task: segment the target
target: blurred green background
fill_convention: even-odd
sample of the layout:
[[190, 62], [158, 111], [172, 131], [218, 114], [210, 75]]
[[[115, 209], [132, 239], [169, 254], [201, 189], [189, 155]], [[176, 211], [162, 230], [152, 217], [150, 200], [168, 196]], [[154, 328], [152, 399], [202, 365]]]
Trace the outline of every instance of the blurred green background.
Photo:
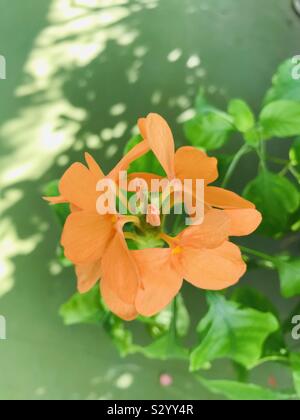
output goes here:
[[[181, 122], [188, 118], [199, 87], [205, 86], [215, 104], [222, 106], [232, 97], [242, 97], [258, 111], [264, 94], [277, 67], [284, 59], [300, 53], [300, 19], [293, 11], [289, 0], [0, 0], [0, 55], [5, 56], [7, 64], [7, 80], [0, 80], [0, 183], [1, 187], [0, 220], [0, 312], [7, 319], [7, 341], [0, 341], [0, 399], [79, 399], [205, 399], [214, 398], [190, 378], [185, 363], [148, 361], [139, 355], [122, 360], [102, 329], [91, 326], [64, 327], [58, 313], [59, 308], [75, 291], [75, 277], [72, 269], [62, 269], [55, 259], [59, 228], [49, 208], [41, 199], [43, 188], [49, 181], [59, 178], [70, 162], [82, 159], [83, 151], [89, 150], [106, 170], [114, 166], [121, 154], [126, 142], [134, 131], [137, 118], [151, 111], [158, 112], [167, 118], [175, 134], [177, 145], [184, 143]], [[277, 274], [257, 271], [248, 274], [243, 282], [257, 286], [271, 296], [287, 315], [292, 301], [285, 302], [279, 297]], [[280, 385], [286, 385], [290, 380], [284, 371], [271, 364], [254, 373], [259, 382], [267, 386], [269, 375], [275, 375]], [[185, 291], [189, 308], [195, 323], [204, 309], [200, 291], [187, 287]], [[231, 378], [231, 364], [217, 363], [211, 375]], [[161, 387], [159, 377], [165, 371], [174, 377], [173, 386], [166, 388]], [[269, 240], [255, 238], [259, 249], [269, 249]], [[253, 168], [250, 160], [242, 165], [245, 180]], [[244, 183], [240, 176], [231, 187], [238, 191]], [[275, 142], [274, 147], [279, 157], [285, 146]]]

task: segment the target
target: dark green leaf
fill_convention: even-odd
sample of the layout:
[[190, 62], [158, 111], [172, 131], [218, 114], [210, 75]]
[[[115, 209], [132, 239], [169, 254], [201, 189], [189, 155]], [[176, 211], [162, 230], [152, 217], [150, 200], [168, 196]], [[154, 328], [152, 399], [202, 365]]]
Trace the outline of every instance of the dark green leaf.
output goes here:
[[230, 134], [233, 130], [233, 118], [222, 112], [209, 112], [204, 114], [200, 114], [191, 120], [185, 123], [184, 128], [185, 134], [187, 138], [193, 146], [209, 150], [217, 149], [223, 146], [226, 142]]
[[280, 400], [290, 400], [296, 397], [290, 394], [286, 394], [282, 392], [279, 392], [264, 388], [254, 384], [248, 384], [226, 380], [207, 380], [203, 378], [198, 378], [201, 384], [211, 392], [215, 394], [222, 395], [226, 397], [230, 400], [234, 400], [253, 401], [260, 400], [265, 401], [269, 400], [273, 401]]
[[85, 294], [81, 294], [77, 293], [66, 303], [60, 308], [60, 314], [64, 321], [65, 325], [71, 325], [83, 323], [87, 323], [91, 324], [100, 323], [103, 319], [106, 313], [106, 312], [101, 302], [98, 286], [92, 289], [92, 290]]
[[239, 305], [234, 302], [228, 301], [221, 294], [215, 293], [208, 294], [209, 312], [201, 321], [198, 327], [198, 331], [200, 335], [200, 344], [192, 351], [190, 362], [190, 368], [193, 371], [203, 368], [207, 363], [216, 359], [224, 358], [228, 358], [239, 363], [247, 368], [251, 368], [260, 358], [264, 343], [269, 335], [277, 330], [279, 326], [278, 322], [272, 314], [260, 312], [252, 309], [242, 309]]
[[253, 202], [262, 213], [263, 215], [263, 222], [259, 230], [269, 235], [277, 235], [282, 233], [287, 227], [290, 214], [294, 213], [298, 208], [300, 203], [300, 198], [297, 188], [287, 179], [277, 174], [272, 173], [268, 171], [262, 171], [254, 180], [249, 183], [244, 192], [244, 197]]
[[300, 85], [299, 80], [295, 80], [292, 76], [295, 68], [295, 64], [291, 58], [282, 64], [273, 78], [273, 85], [268, 92], [264, 101], [265, 104], [279, 100], [285, 99], [289, 100], [300, 101]]
[[238, 99], [234, 99], [230, 101], [228, 109], [229, 114], [233, 117], [234, 121], [234, 124], [238, 131], [245, 133], [250, 130], [254, 126], [255, 122], [255, 118], [250, 108], [245, 101]]
[[263, 138], [268, 139], [275, 137], [283, 138], [295, 136], [300, 134], [300, 102], [291, 101], [287, 100], [280, 100], [278, 101], [269, 103], [262, 111], [260, 117], [260, 122], [263, 129]]

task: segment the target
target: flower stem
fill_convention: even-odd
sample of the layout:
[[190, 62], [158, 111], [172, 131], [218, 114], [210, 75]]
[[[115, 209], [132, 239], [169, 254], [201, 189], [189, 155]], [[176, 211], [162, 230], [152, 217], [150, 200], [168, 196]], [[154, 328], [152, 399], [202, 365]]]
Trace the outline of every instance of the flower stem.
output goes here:
[[237, 153], [233, 159], [227, 171], [223, 181], [222, 184], [222, 188], [225, 188], [228, 184], [239, 162], [243, 156], [251, 151], [250, 147], [246, 144], [244, 144]]
[[240, 246], [240, 248], [244, 253], [255, 256], [261, 259], [275, 263], [277, 259], [267, 254], [242, 246]]
[[175, 342], [177, 339], [177, 312], [178, 314], [177, 307], [177, 298], [176, 296], [173, 300], [172, 307], [172, 312], [173, 314], [171, 323], [170, 328], [170, 334], [174, 340]]

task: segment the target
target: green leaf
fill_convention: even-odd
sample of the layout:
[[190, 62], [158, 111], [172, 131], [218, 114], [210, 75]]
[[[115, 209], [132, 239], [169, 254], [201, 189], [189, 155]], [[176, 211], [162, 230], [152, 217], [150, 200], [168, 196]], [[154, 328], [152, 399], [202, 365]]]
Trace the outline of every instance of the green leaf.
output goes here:
[[300, 353], [292, 353], [290, 356], [291, 365], [292, 365], [293, 374], [293, 378], [296, 391], [297, 394], [300, 398]]
[[[144, 172], [154, 173], [160, 176], [166, 176], [164, 171], [159, 162], [152, 151], [149, 151], [148, 153], [134, 161], [130, 166], [127, 173]], [[137, 135], [130, 139], [126, 145], [124, 151], [124, 155], [128, 153], [133, 147], [140, 143], [142, 139], [140, 135]]]
[[185, 135], [193, 146], [208, 150], [212, 150], [220, 148], [225, 144], [228, 139], [230, 134], [233, 130], [233, 121], [232, 117], [225, 113], [221, 112], [213, 112], [211, 111], [204, 114], [200, 114], [191, 120], [186, 122], [184, 126]]
[[261, 140], [262, 136], [261, 127], [259, 126], [254, 126], [254, 127], [245, 132], [244, 135], [245, 142], [251, 146], [256, 147], [258, 146]]
[[[149, 318], [142, 317], [138, 318], [143, 322], [148, 325], [150, 332], [153, 337], [159, 337], [165, 334], [169, 331], [172, 322], [173, 314], [173, 307], [172, 303], [171, 303], [157, 315], [153, 317]], [[189, 314], [185, 305], [183, 297], [179, 294], [176, 299], [177, 299], [177, 306], [176, 329], [177, 333], [179, 337], [183, 337], [187, 335], [189, 329], [190, 323], [190, 319]]]
[[[61, 203], [63, 204], [57, 204], [49, 206], [54, 213], [58, 221], [63, 227], [66, 221], [66, 220], [70, 213], [70, 208], [69, 204]], [[59, 181], [56, 180], [51, 182], [44, 188], [44, 195], [47, 197], [55, 197], [60, 195], [59, 190]]]
[[279, 68], [272, 81], [273, 86], [271, 88], [267, 93], [264, 103], [265, 104], [279, 100], [285, 99], [288, 100], [300, 101], [300, 85], [299, 80], [296, 80], [292, 77], [293, 71], [295, 68], [295, 64], [292, 59], [287, 59]]
[[300, 170], [300, 137], [296, 139], [295, 139], [293, 143], [289, 153], [291, 164], [296, 167], [298, 167], [298, 170]]
[[179, 342], [173, 337], [171, 333], [166, 334], [149, 345], [145, 347], [139, 347], [139, 352], [145, 356], [151, 359], [167, 360], [170, 359], [179, 359], [188, 360], [188, 350], [181, 346]]
[[263, 221], [260, 230], [262, 232], [272, 236], [280, 234], [287, 228], [290, 214], [294, 213], [298, 209], [300, 202], [299, 194], [297, 188], [287, 179], [277, 174], [272, 173], [268, 171], [262, 171], [257, 177], [249, 183], [245, 189], [244, 194], [245, 198], [253, 202], [262, 213], [263, 215]]
[[281, 285], [281, 290], [283, 297], [290, 298], [295, 296], [300, 295], [300, 259], [282, 260], [284, 259], [277, 258], [276, 264], [279, 274]]
[[106, 313], [106, 312], [101, 302], [98, 286], [92, 289], [92, 290], [85, 294], [76, 293], [68, 302], [61, 306], [60, 310], [60, 314], [64, 321], [65, 325], [73, 325], [83, 323], [93, 324], [100, 323], [103, 319]]
[[198, 378], [199, 382], [207, 389], [214, 394], [223, 395], [230, 400], [234, 400], [239, 401], [239, 400], [250, 401], [261, 400], [263, 401], [290, 400], [296, 397], [290, 394], [286, 394], [282, 392], [279, 392], [264, 388], [254, 384], [249, 384], [226, 380], [209, 380], [202, 378]]
[[254, 126], [255, 122], [255, 118], [253, 113], [250, 108], [245, 101], [238, 99], [234, 99], [229, 102], [228, 110], [229, 114], [234, 118], [234, 124], [238, 131], [245, 133], [250, 130]]
[[251, 368], [259, 360], [262, 353], [263, 345], [269, 335], [279, 328], [278, 322], [272, 314], [268, 313], [264, 313], [251, 309], [242, 309], [239, 305], [234, 302], [228, 301], [220, 294], [211, 292], [208, 296], [209, 310], [207, 314], [199, 323], [198, 330], [200, 337], [200, 345], [193, 350], [190, 360], [190, 367], [191, 371], [195, 371], [204, 367], [207, 363], [216, 359], [224, 358], [228, 358], [242, 365], [247, 368]]
[[[279, 323], [280, 319], [280, 316], [278, 311], [274, 304], [265, 296], [257, 290], [253, 288], [247, 287], [239, 287], [232, 293], [231, 300], [240, 304], [241, 304], [243, 308], [250, 308], [255, 309], [261, 312], [274, 314]], [[264, 359], [271, 356], [282, 356], [282, 350], [286, 347], [282, 330], [280, 328], [268, 337], [264, 345], [262, 356]]]
[[262, 111], [260, 115], [260, 122], [263, 129], [263, 138], [268, 139], [275, 137], [283, 138], [295, 136], [300, 134], [300, 102], [291, 101], [287, 100], [280, 100], [278, 101], [269, 103]]
[[132, 334], [130, 330], [126, 328], [125, 323], [119, 318], [113, 314], [107, 311], [105, 318], [103, 320], [103, 324], [104, 328], [110, 337], [112, 341], [118, 350], [121, 356], [124, 357], [130, 354], [132, 354], [138, 351], [138, 347], [133, 343], [133, 338]]

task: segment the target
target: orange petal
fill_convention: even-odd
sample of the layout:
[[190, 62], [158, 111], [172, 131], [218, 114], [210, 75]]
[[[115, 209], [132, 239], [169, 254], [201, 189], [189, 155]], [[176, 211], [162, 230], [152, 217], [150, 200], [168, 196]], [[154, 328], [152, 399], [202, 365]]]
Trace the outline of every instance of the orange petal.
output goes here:
[[87, 292], [100, 280], [101, 274], [101, 260], [99, 260], [95, 262], [90, 264], [78, 265], [75, 267], [78, 283], [77, 288], [78, 286], [78, 291], [83, 294]]
[[217, 187], [209, 187], [211, 186], [205, 188], [205, 203], [208, 205], [224, 209], [229, 209], [250, 208], [255, 208], [255, 205], [249, 201], [248, 201], [236, 194], [230, 191]]
[[139, 172], [141, 173], [134, 173], [128, 174], [128, 184], [132, 181], [136, 179], [141, 179], [145, 181], [147, 183], [149, 191], [151, 191], [151, 184], [153, 180], [160, 180], [164, 178], [160, 176], [155, 174], [149, 173], [145, 173]]
[[105, 176], [100, 167], [94, 159], [89, 153], [85, 153], [85, 159], [90, 171], [91, 171], [94, 176], [99, 180], [104, 178]]
[[64, 197], [60, 196], [57, 196], [59, 197], [43, 197], [44, 200], [49, 202], [49, 203], [53, 205], [57, 204], [61, 204], [68, 203], [68, 199], [67, 201]]
[[135, 302], [139, 283], [138, 272], [135, 262], [128, 248], [125, 240], [123, 234], [118, 232], [114, 236], [107, 250], [104, 255], [102, 262], [102, 271], [101, 290], [103, 298], [105, 302], [113, 312], [122, 318], [124, 318], [124, 311], [127, 307], [131, 312]]
[[144, 140], [146, 140], [147, 136], [146, 127], [146, 118], [140, 118], [138, 121], [138, 127], [141, 135]]
[[67, 201], [82, 209], [87, 210], [92, 210], [96, 211], [96, 201], [99, 194], [98, 194], [96, 190], [96, 186], [99, 180], [90, 170], [80, 163], [74, 163], [66, 172], [63, 176], [60, 182], [59, 188], [61, 195], [65, 197]]
[[135, 319], [138, 315], [137, 311], [134, 304], [126, 303], [120, 299], [118, 295], [116, 294], [114, 289], [111, 288], [109, 283], [101, 281], [100, 286], [101, 295], [105, 303], [110, 310], [116, 315], [120, 318], [126, 321], [131, 321]]
[[243, 260], [239, 248], [235, 245], [229, 242], [225, 242], [224, 244], [217, 248], [209, 250], [200, 250], [189, 248], [185, 248], [182, 253], [181, 263], [185, 279], [196, 287], [207, 290], [222, 290], [237, 283], [239, 279], [243, 276], [246, 271], [246, 265]]
[[182, 232], [178, 237], [179, 243], [181, 247], [204, 248], [215, 248], [221, 245], [224, 241], [228, 239], [229, 235], [230, 225], [230, 219], [224, 211], [220, 210], [215, 210], [213, 209], [206, 213], [204, 217], [204, 221], [201, 225], [197, 226], [193, 226], [189, 227]]
[[218, 171], [217, 166], [218, 162], [216, 158], [212, 158], [207, 156], [204, 152], [197, 149], [193, 147], [188, 146], [186, 147], [182, 147], [178, 149], [175, 155], [175, 165], [176, 177], [182, 180], [186, 179], [197, 180], [204, 180], [206, 185], [215, 181], [218, 177]]
[[91, 263], [101, 259], [102, 255], [114, 233], [111, 218], [110, 216], [101, 216], [96, 213], [87, 211], [81, 211], [70, 214], [66, 221], [62, 236], [61, 243], [65, 250], [66, 257], [74, 263], [79, 264]]
[[182, 286], [183, 278], [175, 269], [172, 264], [172, 251], [169, 249], [147, 249], [132, 252], [138, 265], [140, 274], [141, 286], [138, 291], [136, 302], [137, 311], [144, 316], [151, 316], [156, 314], [168, 305], [177, 294]]
[[224, 210], [230, 219], [230, 225], [229, 236], [245, 236], [250, 234], [254, 232], [258, 228], [262, 221], [262, 216], [260, 212], [254, 209], [237, 209], [235, 210]]
[[125, 155], [111, 172], [110, 171], [109, 178], [110, 178], [116, 181], [118, 181], [119, 172], [127, 170], [131, 163], [135, 160], [147, 153], [149, 150], [149, 146], [147, 142], [146, 141], [142, 141], [135, 146]]
[[175, 154], [175, 148], [173, 136], [170, 128], [167, 123], [160, 115], [156, 114], [149, 114], [146, 120], [146, 134], [148, 143], [150, 148], [154, 153], [161, 165], [165, 171], [169, 179], [175, 179], [175, 164], [174, 160]]

